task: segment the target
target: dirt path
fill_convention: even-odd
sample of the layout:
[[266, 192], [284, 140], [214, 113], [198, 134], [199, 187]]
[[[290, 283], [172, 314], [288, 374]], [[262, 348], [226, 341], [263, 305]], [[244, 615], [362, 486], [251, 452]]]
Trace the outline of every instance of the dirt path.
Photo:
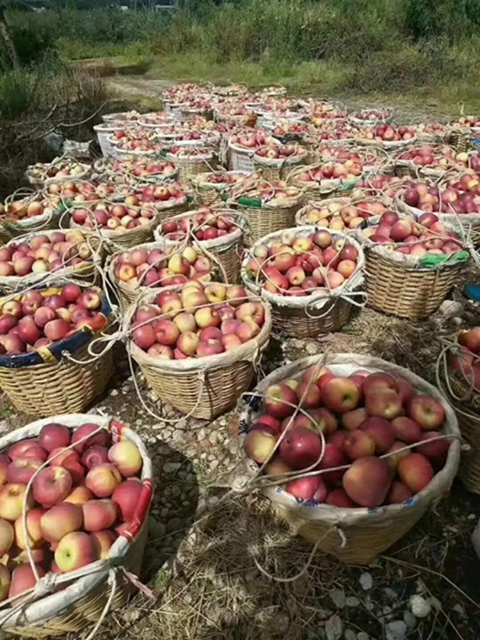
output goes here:
[[111, 77], [106, 78], [107, 85], [116, 95], [129, 99], [137, 99], [141, 100], [146, 98], [151, 99], [160, 99], [163, 93], [166, 89], [175, 83], [165, 80], [159, 80], [151, 79], [145, 76], [130, 76], [116, 75]]

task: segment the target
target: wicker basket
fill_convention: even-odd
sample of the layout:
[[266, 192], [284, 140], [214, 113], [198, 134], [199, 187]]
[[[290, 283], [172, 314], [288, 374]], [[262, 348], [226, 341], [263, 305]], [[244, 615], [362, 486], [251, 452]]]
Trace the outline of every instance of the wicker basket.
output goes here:
[[[98, 570], [89, 573], [84, 569], [60, 576], [50, 575], [44, 579], [45, 594], [20, 607], [15, 611], [11, 608], [2, 610], [0, 604], [0, 630], [20, 637], [37, 638], [58, 637], [70, 633], [78, 633], [98, 622], [105, 609], [114, 610], [125, 607], [129, 598], [135, 591], [131, 580], [127, 579], [125, 570], [134, 575], [139, 575], [147, 537], [148, 521], [147, 516], [153, 491], [151, 462], [144, 444], [137, 434], [115, 421], [93, 414], [66, 414], [58, 415], [34, 422], [0, 439], [0, 448], [4, 450], [20, 440], [37, 436], [44, 425], [53, 422], [62, 424], [72, 429], [86, 423], [93, 423], [111, 432], [114, 441], [127, 440], [134, 442], [138, 448], [143, 460], [142, 476], [143, 488], [134, 518], [127, 530], [118, 538], [112, 547], [108, 559], [91, 565]], [[113, 579], [116, 585], [115, 593], [108, 607]], [[56, 585], [61, 586], [61, 590], [57, 589]]]
[[[53, 230], [58, 229], [61, 219], [66, 209], [61, 205], [51, 212], [30, 218], [21, 218], [15, 221], [8, 221], [0, 219], [0, 243], [5, 244], [14, 238], [25, 234], [47, 230]], [[29, 194], [19, 194], [19, 198], [22, 198], [22, 195], [34, 201], [38, 200], [38, 192], [33, 194], [30, 190]], [[13, 201], [16, 197], [16, 193], [6, 199], [6, 203]]]
[[[449, 400], [456, 412], [459, 425], [463, 440], [469, 445], [469, 450], [462, 450], [458, 476], [466, 489], [471, 492], [480, 495], [480, 393], [471, 387], [467, 378], [463, 380], [454, 374], [449, 365], [448, 358], [462, 351], [467, 351], [465, 347], [460, 347], [457, 340], [458, 333], [451, 342], [447, 343], [448, 349], [442, 351], [437, 364], [437, 385]], [[473, 353], [474, 357], [474, 363], [478, 365], [479, 357]], [[469, 372], [467, 369], [464, 373], [468, 376]]]
[[186, 157], [181, 157], [167, 152], [164, 158], [174, 163], [178, 169], [179, 178], [181, 183], [186, 186], [198, 175], [207, 171], [214, 171], [216, 166], [215, 154], [211, 152], [206, 155]]
[[[86, 327], [69, 337], [30, 353], [0, 357], [0, 387], [17, 410], [36, 417], [43, 417], [59, 412], [75, 412], [82, 411], [90, 405], [94, 399], [103, 393], [114, 371], [111, 349], [102, 353], [94, 349], [97, 356], [94, 360], [89, 352], [89, 347], [93, 337], [99, 337]], [[102, 313], [109, 318], [111, 312], [108, 302], [104, 299]], [[58, 289], [49, 289], [52, 294]], [[5, 298], [0, 301], [3, 306]], [[68, 354], [76, 361], [71, 360]]]
[[[207, 255], [211, 254], [218, 260], [220, 268], [219, 275], [225, 282], [232, 284], [237, 282], [239, 277], [243, 250], [243, 244], [245, 221], [236, 211], [223, 207], [218, 207], [212, 212], [220, 214], [224, 214], [237, 219], [238, 227], [231, 233], [225, 236], [210, 240], [201, 240], [194, 242], [202, 249], [206, 251]], [[180, 242], [170, 240], [162, 234], [161, 227], [157, 227], [154, 233], [155, 240], [162, 244], [163, 247], [174, 246]], [[176, 221], [183, 219], [187, 219], [197, 212], [188, 212], [169, 218]]]
[[290, 174], [292, 167], [302, 165], [307, 157], [307, 151], [298, 146], [296, 154], [282, 159], [274, 158], [268, 158], [257, 154], [256, 152], [253, 156], [254, 165], [256, 171], [261, 171], [263, 178], [271, 182], [282, 180], [286, 178], [286, 176]]
[[[293, 530], [323, 551], [333, 555], [344, 563], [365, 565], [370, 563], [411, 529], [425, 513], [435, 507], [449, 489], [457, 471], [460, 454], [460, 442], [455, 438], [451, 444], [445, 466], [435, 476], [428, 486], [410, 500], [398, 505], [383, 506], [376, 509], [358, 508], [347, 509], [311, 502], [303, 502], [286, 493], [281, 487], [267, 488], [265, 492], [283, 518], [291, 525]], [[358, 354], [333, 354], [325, 357], [325, 363], [336, 375], [350, 375], [358, 370], [386, 371], [395, 377], [404, 377], [420, 392], [433, 396], [442, 403], [446, 414], [446, 420], [442, 432], [459, 437], [458, 426], [454, 411], [437, 389], [406, 369], [380, 359]], [[299, 376], [307, 367], [318, 364], [319, 356], [314, 356], [293, 363], [278, 369], [264, 379], [254, 391], [262, 395], [270, 385]], [[245, 407], [240, 423], [240, 431], [245, 433], [258, 417], [261, 407], [257, 397], [247, 395]], [[252, 476], [258, 472], [258, 465], [248, 460], [247, 466]]]
[[[133, 358], [138, 364], [149, 386], [161, 401], [169, 404], [182, 413], [195, 418], [210, 420], [223, 413], [234, 406], [239, 398], [249, 387], [254, 377], [261, 356], [268, 344], [271, 327], [271, 319], [269, 307], [265, 304], [265, 322], [260, 332], [255, 338], [233, 350], [216, 355], [200, 358], [190, 358], [183, 360], [163, 360], [148, 355], [130, 340], [127, 346]], [[151, 303], [155, 300], [156, 292], [148, 292], [142, 299], [142, 303]], [[130, 325], [135, 309], [131, 308], [127, 317], [126, 326]]]
[[468, 150], [469, 144], [470, 130], [467, 128], [456, 127], [454, 126], [448, 130], [446, 135], [448, 144], [454, 146], [458, 152], [463, 152]]
[[[4, 293], [11, 293], [21, 291], [33, 286], [38, 286], [40, 283], [45, 286], [52, 285], [56, 282], [65, 278], [89, 285], [95, 285], [99, 274], [98, 267], [102, 264], [105, 252], [101, 240], [93, 234], [87, 232], [83, 232], [85, 238], [84, 242], [88, 244], [92, 252], [92, 256], [88, 263], [83, 265], [69, 266], [54, 271], [43, 273], [31, 273], [25, 276], [0, 276], [0, 290]], [[46, 232], [27, 234], [10, 241], [7, 246], [21, 242], [28, 242], [37, 235], [44, 235], [48, 237], [57, 232], [66, 233], [61, 230], [51, 230]]]
[[[208, 182], [207, 177], [213, 173], [211, 172], [204, 172], [192, 178], [191, 182], [195, 190], [196, 195], [200, 203], [204, 205], [210, 205], [221, 202], [223, 193], [227, 193], [233, 186], [231, 182], [216, 183]], [[226, 175], [236, 174], [237, 175], [240, 173], [246, 177], [252, 174], [248, 172], [228, 171], [227, 170]]]
[[[362, 306], [365, 296], [359, 293], [363, 283], [364, 256], [360, 244], [352, 237], [347, 238], [346, 234], [328, 230], [334, 239], [344, 239], [349, 243], [355, 246], [359, 254], [357, 271], [350, 277], [346, 283], [337, 289], [330, 291], [326, 290], [318, 295], [314, 292], [309, 296], [286, 296], [270, 292], [260, 285], [252, 281], [247, 274], [247, 266], [252, 257], [256, 245], [268, 245], [281, 237], [284, 232], [275, 232], [263, 238], [252, 247], [251, 254], [246, 256], [242, 265], [242, 279], [245, 286], [256, 295], [260, 295], [270, 304], [274, 329], [294, 338], [314, 338], [320, 335], [340, 330], [348, 322], [353, 309], [352, 299], [359, 296], [358, 306]], [[304, 226], [291, 229], [298, 237], [307, 236], [317, 231], [320, 227], [308, 226]]]

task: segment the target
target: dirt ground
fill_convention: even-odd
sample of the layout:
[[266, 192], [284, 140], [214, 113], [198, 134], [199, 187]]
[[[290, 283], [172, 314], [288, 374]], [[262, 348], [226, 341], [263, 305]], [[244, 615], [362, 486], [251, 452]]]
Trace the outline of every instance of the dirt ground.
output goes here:
[[[137, 594], [126, 608], [110, 613], [96, 637], [100, 640], [364, 640], [477, 640], [480, 636], [480, 564], [469, 538], [480, 516], [480, 498], [464, 491], [458, 483], [416, 527], [369, 567], [346, 566], [318, 551], [300, 577], [295, 578], [309, 562], [312, 547], [281, 522], [266, 499], [257, 494], [245, 496], [230, 491], [235, 479], [243, 475], [238, 446], [238, 412], [237, 408], [211, 422], [188, 419], [156, 401], [137, 371], [141, 395], [149, 411], [139, 401], [123, 347], [118, 346], [115, 353], [116, 373], [106, 393], [90, 410], [114, 416], [143, 435], [153, 460], [156, 490], [149, 521], [149, 535], [140, 579], [156, 593], [153, 601], [143, 594]], [[327, 352], [366, 353], [396, 362], [434, 383], [436, 362], [440, 349], [439, 336], [480, 323], [480, 313], [463, 300], [460, 281], [451, 298], [457, 305], [446, 305], [429, 320], [418, 324], [387, 317], [366, 308], [339, 333], [304, 342], [274, 334], [261, 366], [267, 373], [282, 364], [306, 356]], [[130, 76], [113, 76], [107, 82], [116, 93], [134, 99], [157, 98], [169, 83]], [[31, 421], [27, 416], [15, 414], [5, 398], [0, 402], [0, 430], [9, 431]], [[423, 619], [412, 614], [410, 597], [417, 594], [428, 602], [429, 612]], [[255, 560], [274, 578], [266, 577], [257, 567]], [[71, 640], [87, 636], [89, 632], [70, 635]]]

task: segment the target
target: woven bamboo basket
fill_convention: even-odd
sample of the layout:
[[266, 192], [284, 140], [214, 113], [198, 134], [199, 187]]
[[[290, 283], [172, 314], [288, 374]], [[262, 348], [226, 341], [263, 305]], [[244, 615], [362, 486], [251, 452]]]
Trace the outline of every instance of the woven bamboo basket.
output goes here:
[[[206, 205], [210, 205], [221, 202], [222, 198], [222, 194], [227, 193], [231, 189], [233, 185], [231, 182], [213, 183], [208, 181], [207, 178], [213, 172], [205, 172], [193, 177], [191, 181], [193, 187], [194, 187], [196, 196], [201, 204]], [[248, 172], [230, 171], [226, 171], [225, 174], [230, 175], [234, 174], [236, 175], [241, 174], [247, 177], [252, 174]]]
[[402, 265], [394, 264], [386, 254], [380, 255], [373, 249], [365, 247], [365, 259], [366, 263], [365, 282], [368, 299], [367, 305], [375, 310], [416, 321], [423, 320], [436, 311], [440, 306], [453, 286], [457, 283], [466, 263], [457, 263], [445, 264], [435, 269], [415, 268], [408, 268]]
[[[2, 220], [0, 216], [0, 243], [5, 244], [14, 238], [26, 234], [38, 231], [51, 230], [58, 229], [60, 221], [65, 211], [65, 207], [61, 205], [47, 213], [29, 218], [20, 218], [15, 221]], [[24, 193], [19, 194], [20, 200], [24, 195], [28, 205], [32, 201], [38, 200], [38, 192], [30, 192], [28, 194]], [[17, 199], [17, 192], [6, 199], [6, 204]]]
[[[55, 271], [43, 273], [31, 273], [25, 276], [0, 276], [0, 290], [4, 293], [11, 293], [21, 291], [33, 286], [38, 286], [40, 283], [45, 286], [52, 285], [60, 280], [68, 279], [92, 285], [96, 284], [98, 277], [98, 269], [101, 265], [103, 261], [105, 252], [101, 240], [94, 235], [84, 231], [85, 241], [80, 243], [76, 243], [74, 251], [77, 251], [80, 245], [86, 244], [91, 251], [92, 255], [88, 262], [82, 265], [72, 266], [68, 266], [68, 259], [65, 260], [65, 266]], [[43, 235], [50, 237], [58, 231], [65, 232], [60, 230], [53, 230], [40, 233], [27, 234], [10, 241], [6, 246], [8, 247], [15, 243], [28, 242], [33, 238], [39, 235]]]
[[[290, 524], [294, 532], [317, 546], [321, 550], [348, 564], [366, 565], [370, 563], [409, 531], [427, 511], [431, 511], [449, 490], [458, 468], [460, 454], [459, 429], [454, 411], [437, 389], [410, 371], [392, 363], [366, 355], [352, 354], [321, 355], [325, 363], [334, 374], [348, 376], [359, 370], [385, 371], [396, 377], [404, 377], [421, 393], [433, 396], [444, 406], [446, 417], [442, 432], [453, 436], [444, 468], [436, 474], [428, 486], [408, 501], [401, 504], [384, 506], [375, 509], [359, 508], [348, 509], [298, 500], [278, 486], [265, 489], [265, 493], [274, 505], [280, 516]], [[277, 369], [263, 380], [254, 392], [262, 395], [270, 385], [299, 376], [307, 367], [318, 364], [319, 356], [312, 356]], [[257, 420], [261, 410], [261, 401], [252, 394], [246, 396], [244, 408], [240, 421], [240, 433], [246, 433], [251, 425]], [[246, 462], [248, 471], [254, 476], [258, 471], [258, 466], [250, 460]]]
[[285, 179], [290, 174], [292, 167], [301, 165], [305, 162], [307, 155], [307, 151], [298, 146], [296, 155], [287, 157], [283, 159], [273, 158], [268, 158], [255, 153], [253, 157], [254, 165], [256, 171], [260, 171], [264, 179], [273, 182]]
[[[238, 226], [233, 232], [224, 236], [210, 240], [196, 240], [195, 244], [202, 249], [209, 255], [211, 254], [219, 263], [219, 277], [226, 282], [232, 284], [237, 282], [239, 277], [243, 250], [243, 242], [245, 231], [245, 221], [243, 217], [239, 216], [237, 212], [228, 208], [219, 206], [212, 212], [227, 215], [235, 219]], [[154, 232], [155, 240], [162, 244], [166, 248], [180, 244], [176, 241], [173, 241], [163, 234], [160, 225]], [[187, 219], [196, 213], [194, 212], [189, 212], [169, 218], [175, 221]]]
[[[253, 255], [256, 245], [268, 245], [274, 242], [282, 236], [283, 232], [275, 232], [263, 238], [252, 247], [251, 253], [246, 256], [242, 265], [242, 280], [247, 289], [265, 299], [271, 306], [273, 328], [295, 338], [314, 338], [320, 335], [340, 330], [349, 320], [354, 307], [351, 300], [358, 297], [362, 300], [354, 303], [361, 307], [365, 296], [359, 293], [363, 283], [364, 255], [360, 245], [354, 238], [348, 237], [345, 233], [328, 230], [334, 239], [343, 239], [357, 249], [359, 255], [357, 271], [340, 287], [330, 291], [326, 289], [320, 293], [313, 292], [310, 296], [287, 296], [269, 292], [258, 282], [253, 281], [247, 274], [247, 266]], [[301, 226], [288, 231], [294, 231], [297, 237], [305, 237], [317, 231], [321, 227], [307, 226]]]
[[199, 156], [181, 157], [167, 152], [165, 156], [166, 159], [174, 163], [178, 169], [178, 171], [180, 182], [186, 186], [197, 176], [202, 173], [215, 170], [216, 164], [215, 154], [211, 152], [206, 155]]
[[[53, 421], [73, 429], [85, 423], [93, 423], [111, 432], [113, 441], [126, 440], [134, 442], [138, 448], [143, 459], [142, 478], [143, 488], [133, 521], [113, 545], [108, 558], [91, 565], [91, 572], [86, 568], [61, 575], [49, 574], [42, 580], [45, 593], [14, 609], [0, 606], [0, 629], [6, 633], [21, 637], [36, 638], [58, 637], [70, 633], [78, 633], [98, 622], [106, 609], [110, 611], [125, 607], [129, 598], [136, 590], [124, 571], [137, 576], [140, 572], [147, 537], [148, 523], [147, 516], [153, 491], [151, 462], [144, 444], [138, 435], [118, 422], [97, 414], [58, 414], [32, 423], [0, 439], [0, 446], [3, 451], [19, 440], [38, 436], [43, 426]], [[110, 581], [116, 585], [112, 602], [108, 604], [112, 587]]]
[[[97, 356], [93, 359], [89, 349], [92, 339], [99, 336], [101, 332], [96, 334], [86, 327], [69, 337], [36, 351], [15, 356], [0, 356], [0, 387], [17, 410], [36, 417], [43, 417], [59, 412], [81, 412], [90, 405], [94, 399], [103, 393], [114, 371], [111, 349], [103, 352], [94, 347], [93, 352]], [[104, 299], [102, 308], [102, 312], [108, 319], [111, 314], [109, 303]], [[8, 298], [3, 298], [0, 302], [2, 305]], [[58, 289], [48, 289], [53, 293]]]
[[[451, 342], [446, 342], [448, 348], [442, 351], [437, 364], [437, 386], [446, 396], [455, 410], [463, 440], [469, 445], [468, 449], [462, 450], [458, 476], [466, 489], [471, 492], [480, 495], [480, 392], [474, 388], [472, 382], [469, 378], [473, 373], [466, 365], [464, 374], [455, 375], [450, 366], [449, 358], [455, 355], [468, 350], [457, 343], [458, 333]], [[478, 355], [472, 354], [474, 358], [474, 364], [478, 364], [479, 360]]]
[[[140, 349], [130, 339], [127, 345], [132, 357], [137, 363], [149, 386], [162, 402], [168, 403], [180, 412], [194, 418], [211, 420], [234, 406], [239, 398], [249, 387], [254, 377], [261, 356], [268, 344], [271, 328], [271, 318], [269, 306], [265, 304], [265, 322], [260, 332], [256, 337], [233, 350], [219, 354], [200, 358], [188, 358], [184, 360], [163, 360], [150, 356]], [[154, 303], [156, 293], [149, 292], [141, 299], [142, 303]], [[129, 328], [135, 309], [131, 307], [125, 325]]]
[[458, 152], [468, 151], [469, 146], [469, 140], [470, 132], [468, 128], [464, 128], [452, 126], [448, 131], [446, 137], [449, 144], [455, 147]]
[[303, 202], [306, 203], [311, 200], [345, 195], [355, 187], [362, 178], [360, 175], [357, 179], [346, 180], [338, 179], [328, 179], [305, 181], [299, 179], [300, 175], [307, 172], [321, 167], [323, 163], [317, 163], [312, 165], [295, 167], [287, 176], [287, 181], [297, 187], [304, 191], [304, 195]]

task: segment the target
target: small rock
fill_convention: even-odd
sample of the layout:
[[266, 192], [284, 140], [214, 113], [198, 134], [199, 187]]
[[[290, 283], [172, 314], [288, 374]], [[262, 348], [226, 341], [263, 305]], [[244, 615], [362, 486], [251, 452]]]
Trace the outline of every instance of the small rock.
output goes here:
[[117, 389], [113, 389], [110, 393], [110, 395], [114, 397], [119, 395], [119, 391]]
[[341, 638], [343, 630], [343, 625], [341, 620], [338, 615], [334, 615], [326, 621], [325, 628], [326, 636], [327, 640], [338, 640]]
[[385, 594], [389, 599], [394, 600], [398, 599], [399, 596], [398, 595], [393, 589], [389, 588], [385, 588], [384, 591]]
[[365, 599], [364, 600], [364, 604], [366, 608], [368, 611], [372, 611], [374, 608], [374, 603], [373, 603], [371, 598], [367, 595]]
[[178, 442], [183, 439], [184, 435], [183, 431], [178, 429], [175, 429], [172, 434], [171, 439], [174, 442]]
[[385, 628], [386, 634], [386, 640], [403, 640], [406, 636], [407, 631], [407, 627], [406, 623], [402, 620], [397, 620], [387, 623]]
[[423, 618], [427, 617], [430, 613], [432, 608], [431, 604], [420, 595], [415, 595], [410, 598], [409, 604], [413, 615], [417, 618]]
[[450, 300], [445, 300], [440, 307], [439, 311], [447, 318], [462, 315], [464, 311], [463, 305], [459, 302], [454, 301]]
[[177, 471], [181, 466], [181, 463], [169, 462], [168, 462], [164, 464], [163, 468], [163, 472], [167, 474], [173, 473]]
[[370, 573], [363, 573], [360, 577], [360, 584], [365, 591], [370, 590], [373, 586], [373, 579]]
[[187, 421], [185, 418], [181, 418], [177, 423], [176, 427], [180, 430], [185, 430], [187, 426]]
[[211, 461], [210, 465], [210, 469], [211, 471], [215, 471], [217, 468], [219, 464], [219, 460], [217, 459], [215, 459]]
[[349, 629], [347, 629], [344, 634], [344, 639], [347, 640], [357, 640], [357, 635], [353, 630]]
[[453, 610], [463, 617], [465, 617], [465, 610], [463, 606], [459, 603], [458, 603], [453, 606]]
[[338, 589], [334, 588], [329, 591], [329, 595], [332, 600], [337, 608], [344, 608], [346, 603], [346, 599], [344, 590], [342, 589]]
[[357, 634], [357, 640], [370, 640], [368, 634], [362, 631]]
[[356, 607], [360, 605], [360, 600], [357, 598], [353, 596], [351, 596], [346, 599], [346, 603], [348, 607], [352, 607], [352, 608]]
[[312, 342], [308, 342], [305, 348], [307, 353], [310, 355], [314, 355], [318, 353], [318, 345]]
[[412, 612], [408, 611], [404, 611], [403, 615], [403, 619], [406, 624], [408, 629], [412, 630], [415, 628], [416, 624], [416, 619]]
[[168, 521], [167, 526], [167, 531], [172, 532], [181, 529], [182, 525], [182, 521], [178, 518], [175, 517]]
[[205, 440], [206, 436], [206, 432], [205, 428], [201, 428], [198, 432], [197, 436], [197, 440], [201, 442], [201, 441]]
[[212, 431], [212, 433], [210, 434], [208, 439], [209, 441], [212, 445], [216, 445], [217, 444], [218, 436], [216, 431]]
[[382, 612], [385, 616], [389, 616], [390, 615], [392, 611], [391, 607], [387, 606], [385, 606], [382, 608]]
[[471, 521], [476, 519], [477, 518], [476, 514], [472, 514], [474, 513], [467, 515], [467, 520]]

